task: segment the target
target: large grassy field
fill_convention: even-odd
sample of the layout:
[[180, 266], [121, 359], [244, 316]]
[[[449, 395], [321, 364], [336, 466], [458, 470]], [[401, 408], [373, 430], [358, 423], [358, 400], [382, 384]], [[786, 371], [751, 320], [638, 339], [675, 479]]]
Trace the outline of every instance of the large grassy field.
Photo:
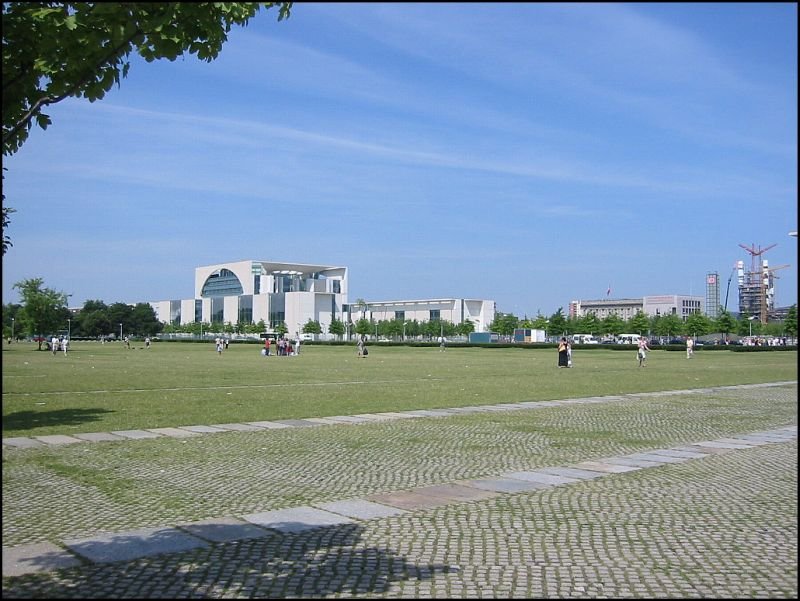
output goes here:
[[233, 345], [219, 356], [212, 344], [158, 343], [145, 350], [141, 342], [129, 351], [119, 344], [74, 342], [68, 356], [36, 350], [36, 344], [22, 343], [3, 347], [3, 437], [59, 434], [341, 415], [579, 397], [662, 390], [678, 390], [735, 384], [797, 380], [797, 351], [750, 353], [699, 350], [690, 361], [683, 352], [652, 350], [646, 368], [638, 368], [635, 352], [600, 349], [574, 350], [574, 369], [558, 369], [556, 350], [460, 348], [416, 348], [371, 346], [369, 358], [358, 359], [354, 347], [303, 346], [300, 357], [263, 357], [257, 345]]

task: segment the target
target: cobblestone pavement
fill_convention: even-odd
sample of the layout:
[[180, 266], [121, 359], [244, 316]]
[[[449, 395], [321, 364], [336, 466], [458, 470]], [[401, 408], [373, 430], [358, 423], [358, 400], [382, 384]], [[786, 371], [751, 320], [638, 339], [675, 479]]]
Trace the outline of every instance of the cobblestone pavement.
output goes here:
[[[3, 596], [17, 598], [378, 598], [564, 598], [797, 598], [797, 386], [789, 383], [527, 404], [487, 406], [478, 411], [418, 412], [416, 416], [336, 416], [282, 428], [28, 448], [3, 446]], [[54, 570], [7, 577], [6, 563], [25, 550]], [[144, 543], [160, 544], [160, 552], [141, 550]]]

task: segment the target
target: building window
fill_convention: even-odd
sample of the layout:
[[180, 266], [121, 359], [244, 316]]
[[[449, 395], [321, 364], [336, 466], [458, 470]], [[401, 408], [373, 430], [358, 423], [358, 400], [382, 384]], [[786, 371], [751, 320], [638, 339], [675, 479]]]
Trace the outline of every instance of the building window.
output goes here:
[[238, 324], [249, 324], [253, 322], [253, 308], [252, 310], [253, 298], [251, 295], [244, 295], [239, 297], [239, 305]]
[[341, 281], [337, 279], [333, 279], [335, 280], [332, 280], [332, 292], [335, 294], [340, 294], [341, 292]]
[[243, 289], [239, 280], [235, 274], [227, 269], [220, 269], [208, 277], [202, 289], [201, 296], [205, 298], [210, 297], [238, 296], [243, 293]]
[[429, 316], [430, 321], [439, 321], [440, 319], [440, 310], [432, 310], [434, 309], [430, 310], [430, 318]]
[[198, 323], [202, 322], [202, 300], [196, 298], [195, 303], [195, 322]]
[[215, 297], [211, 299], [211, 323], [224, 323], [224, 297]]
[[405, 311], [395, 311], [395, 320], [400, 321], [404, 321], [405, 319]]

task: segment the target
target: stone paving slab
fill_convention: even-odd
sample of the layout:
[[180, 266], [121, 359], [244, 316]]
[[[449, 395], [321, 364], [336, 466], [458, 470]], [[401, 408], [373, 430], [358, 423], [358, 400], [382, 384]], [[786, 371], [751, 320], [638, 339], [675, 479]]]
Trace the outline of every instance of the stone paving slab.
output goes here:
[[230, 431], [259, 431], [265, 429], [261, 427], [256, 426], [251, 423], [227, 423], [223, 424], [213, 424], [210, 426], [217, 428]]
[[296, 533], [321, 527], [342, 525], [356, 523], [354, 520], [334, 513], [308, 506], [256, 513], [242, 516], [244, 520], [265, 528], [269, 528], [284, 533]]
[[208, 546], [207, 542], [178, 529], [169, 527], [149, 528], [119, 533], [104, 534], [87, 538], [64, 540], [65, 546], [75, 553], [95, 563], [105, 563], [121, 561], [128, 561], [157, 554], [181, 552], [200, 547]]
[[[723, 454], [728, 453], [734, 450], [734, 445], [729, 445], [725, 448], [705, 446], [701, 446], [697, 444], [692, 444], [692, 445], [673, 447], [673, 449], [677, 450], [693, 452], [700, 452], [708, 455], [713, 454]], [[741, 448], [740, 446], [735, 448]]]
[[72, 444], [86, 442], [86, 440], [82, 440], [68, 435], [44, 435], [40, 436], [34, 436], [33, 438], [47, 445], [59, 445]]
[[179, 426], [180, 429], [186, 430], [190, 432], [203, 433], [219, 433], [227, 431], [223, 428], [204, 425], [192, 425], [190, 426]]
[[764, 442], [750, 441], [746, 441], [736, 438], [725, 437], [724, 438], [715, 439], [715, 442], [727, 442], [733, 444], [743, 444], [751, 447], [754, 446], [762, 446], [770, 443]]
[[733, 438], [736, 440], [741, 440], [745, 442], [780, 443], [791, 440], [794, 437], [778, 435], [738, 435]]
[[178, 524], [179, 528], [186, 531], [195, 536], [209, 541], [222, 543], [255, 538], [260, 538], [275, 535], [271, 531], [235, 518], [219, 518]]
[[500, 493], [509, 493], [526, 492], [551, 486], [540, 482], [511, 479], [497, 478], [499, 479], [483, 479], [459, 481], [460, 484], [477, 488], [484, 490], [493, 491]]
[[121, 436], [116, 435], [106, 432], [95, 432], [97, 433], [92, 433], [74, 434], [73, 437], [90, 442], [96, 442], [113, 441], [126, 440]]
[[643, 452], [641, 453], [637, 453], [626, 455], [625, 457], [636, 460], [651, 461], [659, 463], [681, 463], [689, 460], [691, 458], [665, 455], [656, 453]]
[[704, 441], [692, 444], [693, 446], [697, 446], [709, 448], [730, 449], [740, 449], [753, 448], [753, 445], [741, 444], [733, 444], [733, 443], [717, 441]]
[[532, 481], [554, 486], [574, 483], [579, 481], [580, 479], [546, 473], [539, 471], [520, 471], [516, 472], [502, 474], [503, 477], [528, 481]]
[[354, 414], [354, 417], [358, 417], [374, 421], [385, 421], [394, 419], [396, 417], [383, 414]]
[[413, 490], [414, 492], [428, 496], [440, 497], [450, 501], [459, 502], [492, 498], [500, 494], [491, 491], [481, 490], [452, 483], [421, 487]]
[[607, 473], [624, 473], [644, 469], [641, 467], [603, 463], [598, 461], [585, 461], [575, 465], [576, 468], [588, 470], [594, 470]]
[[32, 448], [44, 446], [44, 443], [40, 442], [40, 441], [25, 437], [12, 437], [10, 438], [3, 438], [1, 442], [5, 445], [18, 448]]
[[150, 431], [144, 430], [124, 430], [120, 431], [112, 431], [112, 433], [123, 437], [129, 439], [145, 439], [160, 438], [160, 435]]
[[691, 459], [701, 458], [707, 455], [701, 452], [684, 451], [673, 449], [658, 449], [648, 452], [648, 454], [661, 455], [672, 457], [683, 457]]
[[342, 415], [338, 415], [336, 416], [328, 416], [324, 419], [335, 421], [334, 422], [338, 423], [363, 423], [371, 421], [369, 419], [354, 416]]
[[316, 505], [321, 509], [335, 513], [341, 514], [351, 518], [362, 520], [366, 520], [393, 516], [407, 513], [406, 510], [369, 501], [365, 499], [348, 499]]
[[247, 423], [261, 428], [270, 429], [281, 429], [293, 427], [291, 425], [287, 424], [270, 421], [254, 421], [252, 422], [245, 422]]
[[335, 420], [331, 418], [315, 418], [312, 417], [303, 419], [307, 421], [322, 425], [341, 425], [345, 422]]
[[55, 570], [80, 566], [83, 562], [73, 554], [49, 542], [37, 543], [10, 548], [2, 548], [2, 577], [17, 576], [31, 573]]
[[661, 466], [669, 462], [655, 461], [649, 460], [633, 459], [629, 457], [610, 457], [598, 460], [603, 463], [608, 463], [618, 465], [637, 467], [645, 468]]
[[166, 427], [164, 428], [154, 428], [147, 430], [162, 436], [177, 438], [183, 438], [197, 436], [201, 433], [194, 432], [179, 428]]
[[570, 478], [574, 478], [580, 480], [597, 478], [606, 475], [595, 470], [584, 470], [573, 467], [548, 467], [536, 470], [537, 472]]
[[408, 418], [410, 419], [418, 416], [397, 412], [381, 412], [374, 415], [386, 416], [392, 418]]
[[426, 495], [415, 491], [401, 491], [395, 492], [371, 495], [365, 498], [371, 501], [402, 509], [412, 510], [434, 508], [451, 503], [453, 501], [437, 496]]
[[[277, 423], [286, 425], [292, 427], [313, 427], [321, 425], [304, 419], [287, 419], [285, 420], [273, 420]], [[255, 422], [249, 422], [252, 423], [257, 423]]]

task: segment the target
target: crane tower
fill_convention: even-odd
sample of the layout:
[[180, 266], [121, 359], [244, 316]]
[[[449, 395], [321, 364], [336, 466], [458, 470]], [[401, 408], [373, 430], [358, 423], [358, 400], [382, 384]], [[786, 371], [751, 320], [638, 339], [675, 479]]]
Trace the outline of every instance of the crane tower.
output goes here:
[[739, 244], [744, 249], [751, 255], [751, 265], [749, 271], [745, 271], [744, 261], [737, 261], [737, 276], [739, 288], [739, 311], [750, 316], [758, 316], [761, 323], [766, 325], [769, 314], [774, 308], [774, 281], [777, 277], [774, 272], [789, 266], [785, 265], [770, 268], [766, 259], [759, 259], [763, 254], [777, 244], [773, 244], [764, 248]]

